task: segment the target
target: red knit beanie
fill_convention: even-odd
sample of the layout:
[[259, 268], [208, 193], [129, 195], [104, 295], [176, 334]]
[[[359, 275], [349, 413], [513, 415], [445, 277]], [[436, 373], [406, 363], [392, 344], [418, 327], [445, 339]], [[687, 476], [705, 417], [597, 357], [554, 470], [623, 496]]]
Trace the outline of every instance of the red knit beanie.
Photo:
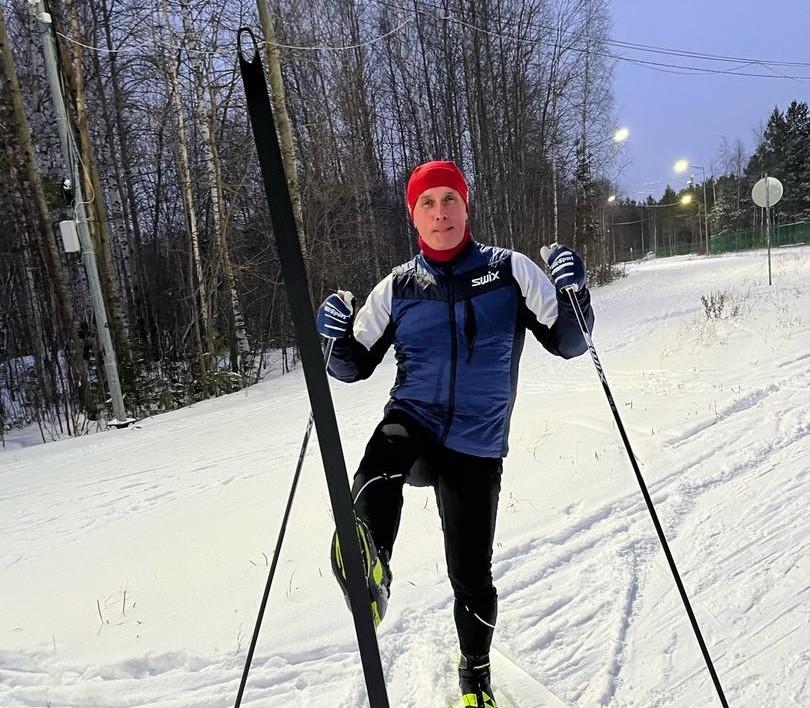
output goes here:
[[425, 190], [437, 187], [450, 187], [459, 193], [467, 207], [468, 205], [468, 186], [463, 174], [457, 165], [451, 161], [431, 161], [418, 166], [413, 171], [407, 183], [406, 196], [409, 211], [411, 215], [419, 197]]

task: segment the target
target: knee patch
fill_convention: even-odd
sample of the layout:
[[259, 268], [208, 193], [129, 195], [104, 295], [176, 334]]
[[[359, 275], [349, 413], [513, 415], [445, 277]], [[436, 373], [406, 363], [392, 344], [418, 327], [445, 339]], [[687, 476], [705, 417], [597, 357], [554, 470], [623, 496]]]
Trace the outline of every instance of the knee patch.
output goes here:
[[[380, 428], [380, 432], [386, 442], [386, 447], [392, 447], [397, 449], [397, 453], [402, 455], [405, 460], [412, 451], [411, 445], [413, 440], [409, 431], [402, 425], [398, 423], [387, 423]], [[435, 472], [432, 466], [422, 457], [418, 457], [404, 472], [406, 481], [409, 485], [419, 487], [432, 486], [435, 479]]]
[[397, 423], [389, 423], [381, 426], [381, 433], [387, 438], [410, 438], [410, 435], [406, 428], [402, 425]]

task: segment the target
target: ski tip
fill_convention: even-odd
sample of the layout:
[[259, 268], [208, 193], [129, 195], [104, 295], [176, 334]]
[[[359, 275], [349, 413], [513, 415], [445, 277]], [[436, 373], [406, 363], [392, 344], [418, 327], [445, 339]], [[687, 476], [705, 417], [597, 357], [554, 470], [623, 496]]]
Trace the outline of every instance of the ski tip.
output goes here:
[[[251, 64], [258, 56], [258, 43], [252, 30], [248, 26], [243, 26], [238, 30], [237, 37], [237, 52], [240, 59], [246, 63]], [[252, 52], [249, 56], [245, 50], [242, 39], [243, 34], [248, 35], [252, 44]]]

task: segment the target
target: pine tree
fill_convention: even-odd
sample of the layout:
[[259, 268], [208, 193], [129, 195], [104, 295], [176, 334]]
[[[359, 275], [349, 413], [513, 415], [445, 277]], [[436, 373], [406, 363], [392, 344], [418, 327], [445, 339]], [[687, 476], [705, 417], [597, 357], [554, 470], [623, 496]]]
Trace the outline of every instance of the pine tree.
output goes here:
[[596, 191], [591, 168], [591, 157], [582, 140], [577, 150], [577, 167], [575, 176], [576, 202], [574, 246], [583, 256], [586, 260], [591, 255], [596, 255], [595, 248], [600, 243], [599, 234], [599, 226], [596, 211], [595, 197]]
[[783, 212], [794, 220], [804, 219], [810, 217], [810, 116], [808, 112], [808, 104], [793, 101], [785, 113], [785, 124], [786, 132], [784, 144], [783, 167], [785, 190]]
[[761, 142], [748, 164], [745, 172], [750, 179], [757, 179], [766, 174], [776, 177], [783, 183], [784, 195], [778, 207], [783, 219], [790, 220], [798, 220], [810, 217], [810, 117], [807, 103], [793, 101], [784, 113], [775, 108], [769, 119]]
[[766, 173], [772, 174], [779, 169], [781, 159], [785, 153], [786, 125], [785, 115], [776, 106], [770, 116], [766, 125], [762, 140], [749, 162], [746, 172], [749, 176], [757, 177]]
[[732, 175], [717, 178], [715, 190], [716, 198], [709, 213], [712, 234], [744, 227], [740, 220], [744, 217], [737, 207], [737, 178]]

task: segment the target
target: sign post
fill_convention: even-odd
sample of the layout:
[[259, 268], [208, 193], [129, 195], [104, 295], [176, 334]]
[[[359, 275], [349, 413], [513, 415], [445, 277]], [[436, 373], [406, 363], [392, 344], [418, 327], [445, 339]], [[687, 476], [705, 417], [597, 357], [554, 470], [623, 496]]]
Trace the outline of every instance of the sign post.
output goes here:
[[766, 175], [755, 184], [752, 190], [752, 198], [756, 205], [765, 209], [766, 215], [766, 228], [768, 252], [768, 262], [769, 286], [772, 285], [771, 250], [771, 226], [770, 207], [778, 203], [783, 195], [783, 187], [781, 182], [777, 179]]

